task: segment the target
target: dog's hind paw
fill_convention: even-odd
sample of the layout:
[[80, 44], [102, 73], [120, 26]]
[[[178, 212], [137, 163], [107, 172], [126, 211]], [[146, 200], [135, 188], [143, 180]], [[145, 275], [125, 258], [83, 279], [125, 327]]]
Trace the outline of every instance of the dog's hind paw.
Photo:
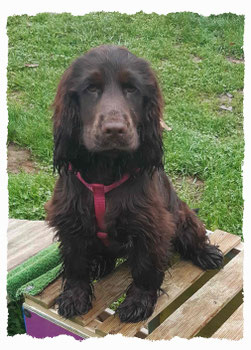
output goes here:
[[90, 292], [91, 288], [86, 288], [84, 289], [80, 287], [74, 286], [74, 287], [65, 289], [59, 296], [56, 300], [56, 304], [58, 305], [58, 311], [59, 315], [67, 319], [85, 314], [92, 308], [92, 293]]
[[127, 292], [126, 298], [122, 304], [118, 307], [117, 312], [122, 323], [123, 322], [129, 323], [134, 323], [139, 322], [146, 319], [150, 317], [154, 310], [155, 305], [157, 300], [157, 290], [153, 290], [149, 291], [147, 290], [141, 289], [132, 284], [129, 288]]
[[220, 249], [216, 246], [214, 245], [208, 244], [204, 246], [204, 248], [199, 251], [192, 259], [193, 263], [198, 266], [205, 270], [215, 269], [219, 269], [223, 267], [223, 262], [224, 258], [223, 254]]

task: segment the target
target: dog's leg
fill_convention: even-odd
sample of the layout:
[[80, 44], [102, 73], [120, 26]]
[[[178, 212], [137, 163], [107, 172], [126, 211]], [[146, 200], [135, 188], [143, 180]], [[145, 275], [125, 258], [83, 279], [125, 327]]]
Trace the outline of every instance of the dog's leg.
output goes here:
[[181, 257], [186, 260], [192, 260], [193, 263], [198, 266], [205, 270], [210, 269], [215, 269], [223, 267], [223, 255], [217, 246], [211, 245], [209, 239], [206, 234], [206, 230], [203, 224], [192, 210], [191, 211], [184, 202], [180, 201], [180, 206], [178, 222], [177, 227], [176, 234], [173, 240], [174, 247], [176, 251], [180, 253]]
[[153, 312], [164, 276], [164, 272], [155, 267], [152, 257], [147, 253], [142, 243], [141, 249], [137, 249], [128, 259], [128, 262], [131, 269], [133, 280], [126, 293], [126, 298], [117, 310], [121, 321], [124, 322], [138, 322], [148, 318]]
[[90, 259], [87, 254], [86, 246], [81, 246], [81, 242], [74, 242], [73, 238], [70, 243], [69, 240], [66, 245], [64, 241], [61, 241], [61, 251], [63, 259], [64, 268], [63, 275], [64, 284], [63, 291], [56, 300], [56, 304], [58, 305], [58, 313], [65, 318], [70, 318], [77, 315], [82, 315], [88, 312], [92, 306], [93, 290], [90, 277], [90, 267], [89, 265]]
[[96, 280], [106, 276], [107, 275], [115, 268], [116, 262], [117, 259], [114, 257], [112, 256], [98, 255], [92, 259], [90, 267], [90, 272], [91, 278], [92, 280]]
[[159, 172], [161, 191], [168, 211], [172, 213], [176, 224], [175, 235], [172, 240], [175, 250], [180, 253], [181, 257], [186, 260], [192, 260], [194, 264], [204, 269], [214, 269], [222, 267], [223, 263], [223, 255], [217, 246], [211, 245], [207, 236], [206, 235], [206, 230], [203, 224], [196, 215], [197, 210], [191, 210], [186, 203], [180, 200], [175, 191], [170, 181], [164, 172]]

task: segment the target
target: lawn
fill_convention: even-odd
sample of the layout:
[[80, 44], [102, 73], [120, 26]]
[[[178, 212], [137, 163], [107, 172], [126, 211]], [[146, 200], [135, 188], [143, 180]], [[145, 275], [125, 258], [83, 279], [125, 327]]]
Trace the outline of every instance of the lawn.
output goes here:
[[31, 157], [36, 166], [36, 171], [29, 173], [22, 171], [15, 173], [9, 171], [9, 217], [24, 219], [45, 219], [44, 204], [50, 197], [56, 177], [52, 170], [52, 160], [53, 146], [51, 117], [52, 113], [51, 107], [60, 77], [71, 62], [92, 47], [104, 44], [113, 44], [125, 46], [133, 53], [150, 61], [159, 79], [164, 96], [165, 104], [164, 119], [173, 130], [164, 133], [165, 157], [165, 168], [173, 182], [181, 198], [194, 208], [200, 208], [199, 215], [209, 230], [221, 229], [242, 236], [243, 201], [242, 196], [242, 164], [244, 155], [243, 114], [244, 57], [243, 46], [244, 17], [232, 14], [204, 17], [194, 13], [172, 13], [167, 15], [147, 14], [141, 12], [133, 15], [100, 12], [79, 16], [73, 16], [69, 14], [39, 14], [35, 16], [9, 16], [7, 27], [9, 42], [8, 83], [8, 144], [15, 144], [30, 151]]

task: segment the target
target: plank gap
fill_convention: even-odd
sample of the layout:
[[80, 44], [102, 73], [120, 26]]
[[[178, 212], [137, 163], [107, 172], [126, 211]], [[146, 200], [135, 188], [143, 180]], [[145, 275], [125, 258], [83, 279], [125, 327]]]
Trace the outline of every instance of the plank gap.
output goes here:
[[243, 250], [225, 266], [225, 268], [221, 270], [185, 302], [156, 329], [146, 338], [150, 340], [171, 339], [176, 336], [183, 338], [189, 339], [195, 336], [218, 313], [243, 289], [243, 278], [242, 274], [243, 260]]
[[97, 320], [101, 321], [102, 322], [103, 322], [109, 317], [114, 314], [114, 311], [108, 308], [106, 309], [97, 316]]
[[[196, 281], [187, 289], [171, 303], [160, 313], [148, 323], [148, 328], [149, 334], [151, 333], [175, 311], [187, 300], [204, 285], [213, 277], [220, 271], [218, 270], [211, 270], [207, 271]], [[241, 252], [240, 251], [235, 249], [232, 249], [231, 251], [227, 253], [224, 257], [224, 267], [237, 255]]]
[[236, 310], [226, 321], [212, 336], [212, 338], [223, 339], [235, 340], [239, 340], [243, 338], [243, 322], [244, 324], [243, 315], [243, 308], [244, 304], [242, 303]]
[[224, 306], [222, 310], [220, 310], [218, 314], [210, 321], [208, 322], [206, 326], [199, 331], [195, 336], [196, 337], [201, 337], [208, 338], [212, 336], [226, 321], [238, 308], [243, 302], [243, 290], [241, 290], [229, 303]]
[[141, 339], [145, 339], [147, 336], [149, 334], [142, 331], [140, 331], [136, 333], [135, 336], [136, 337]]

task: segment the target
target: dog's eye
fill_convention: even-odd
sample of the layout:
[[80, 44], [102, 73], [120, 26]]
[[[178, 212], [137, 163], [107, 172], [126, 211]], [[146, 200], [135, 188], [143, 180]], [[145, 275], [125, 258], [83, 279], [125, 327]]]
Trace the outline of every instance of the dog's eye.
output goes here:
[[125, 85], [123, 88], [123, 90], [127, 93], [132, 93], [136, 92], [137, 88], [132, 85]]
[[96, 85], [92, 84], [90, 84], [87, 88], [88, 91], [93, 93], [98, 91], [98, 87]]

